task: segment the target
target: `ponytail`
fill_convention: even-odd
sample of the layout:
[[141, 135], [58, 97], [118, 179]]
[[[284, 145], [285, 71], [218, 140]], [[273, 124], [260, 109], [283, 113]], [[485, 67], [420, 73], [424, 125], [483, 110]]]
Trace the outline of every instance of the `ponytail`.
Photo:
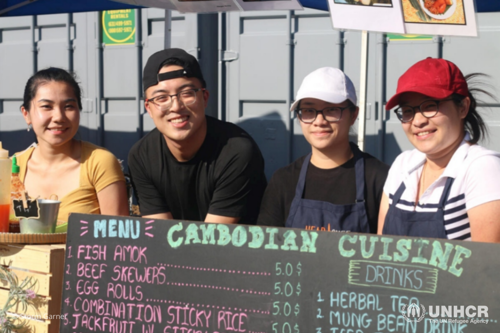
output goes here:
[[[475, 144], [488, 136], [488, 129], [477, 109], [479, 100], [478, 101], [477, 96], [483, 94], [494, 99], [496, 98], [488, 91], [478, 87], [478, 85], [484, 85], [484, 83], [476, 80], [477, 78], [488, 77], [488, 75], [480, 73], [473, 73], [465, 76], [469, 89], [470, 106], [467, 115], [464, 120], [464, 126], [466, 131], [470, 134], [471, 138], [468, 142], [471, 144]], [[457, 94], [453, 94], [452, 97], [456, 104], [459, 105], [465, 97]]]

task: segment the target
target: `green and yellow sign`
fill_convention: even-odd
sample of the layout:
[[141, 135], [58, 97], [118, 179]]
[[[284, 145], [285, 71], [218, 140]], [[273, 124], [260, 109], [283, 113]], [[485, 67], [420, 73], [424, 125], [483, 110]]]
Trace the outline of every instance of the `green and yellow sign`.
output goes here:
[[135, 44], [135, 38], [136, 29], [135, 22], [135, 11], [132, 9], [127, 9], [123, 10], [116, 10], [104, 11], [102, 14], [102, 19], [103, 43], [107, 45], [120, 45]]
[[411, 35], [407, 34], [407, 35], [388, 33], [387, 35], [387, 38], [388, 36], [390, 41], [417, 41], [432, 40], [434, 36], [422, 35]]

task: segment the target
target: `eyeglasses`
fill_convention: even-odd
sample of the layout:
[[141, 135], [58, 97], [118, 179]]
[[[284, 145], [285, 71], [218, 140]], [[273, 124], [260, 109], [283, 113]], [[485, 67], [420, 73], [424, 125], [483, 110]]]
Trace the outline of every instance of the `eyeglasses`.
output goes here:
[[426, 118], [431, 118], [437, 115], [439, 111], [439, 105], [441, 102], [453, 100], [454, 99], [444, 99], [442, 100], [431, 100], [425, 101], [419, 105], [414, 107], [407, 105], [403, 105], [399, 107], [394, 111], [399, 119], [402, 123], [406, 123], [412, 121], [415, 115], [415, 109], [418, 109], [422, 115]]
[[346, 109], [354, 108], [352, 105], [347, 107], [328, 107], [321, 110], [317, 110], [313, 108], [302, 108], [296, 110], [298, 116], [301, 121], [308, 124], [313, 123], [316, 119], [318, 114], [321, 113], [326, 121], [332, 123], [340, 121], [342, 116], [342, 112]]
[[171, 109], [173, 102], [173, 97], [177, 98], [179, 103], [182, 103], [185, 107], [194, 104], [198, 98], [196, 96], [198, 91], [204, 91], [206, 88], [198, 88], [196, 89], [190, 89], [181, 91], [177, 94], [169, 95], [168, 94], [156, 96], [150, 99], [146, 99], [147, 103], [151, 102], [158, 107], [163, 111], [167, 111]]

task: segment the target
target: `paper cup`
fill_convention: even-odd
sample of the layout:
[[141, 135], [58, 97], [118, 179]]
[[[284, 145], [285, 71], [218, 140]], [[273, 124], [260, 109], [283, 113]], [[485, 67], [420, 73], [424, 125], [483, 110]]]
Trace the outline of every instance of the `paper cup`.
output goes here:
[[54, 233], [56, 227], [60, 203], [60, 201], [54, 200], [38, 199], [38, 203], [40, 211], [40, 216], [38, 219], [30, 218], [20, 218], [20, 233]]

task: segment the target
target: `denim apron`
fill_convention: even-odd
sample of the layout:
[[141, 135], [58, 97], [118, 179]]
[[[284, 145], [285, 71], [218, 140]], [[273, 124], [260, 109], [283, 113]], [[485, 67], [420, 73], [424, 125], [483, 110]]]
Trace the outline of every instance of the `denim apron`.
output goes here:
[[407, 211], [396, 207], [397, 204], [406, 188], [403, 181], [394, 195], [393, 199], [386, 216], [382, 234], [418, 237], [443, 238], [446, 239], [447, 235], [444, 226], [444, 207], [449, 195], [450, 189], [455, 178], [448, 177], [436, 212], [427, 212]]
[[[365, 207], [364, 190], [365, 185], [364, 178], [364, 160], [360, 151], [356, 145], [351, 144], [351, 148], [353, 152], [355, 165], [356, 193], [356, 200], [354, 204], [341, 205], [333, 204], [329, 202], [305, 199], [303, 197], [306, 175], [311, 156], [311, 153], [306, 157], [301, 168], [298, 182], [296, 188], [295, 196], [292, 202], [288, 218], [286, 222], [286, 227], [331, 231], [338, 230], [336, 231], [344, 230], [354, 232], [370, 232], [369, 227], [368, 219]], [[342, 189], [334, 189], [332, 190], [342, 191]]]

